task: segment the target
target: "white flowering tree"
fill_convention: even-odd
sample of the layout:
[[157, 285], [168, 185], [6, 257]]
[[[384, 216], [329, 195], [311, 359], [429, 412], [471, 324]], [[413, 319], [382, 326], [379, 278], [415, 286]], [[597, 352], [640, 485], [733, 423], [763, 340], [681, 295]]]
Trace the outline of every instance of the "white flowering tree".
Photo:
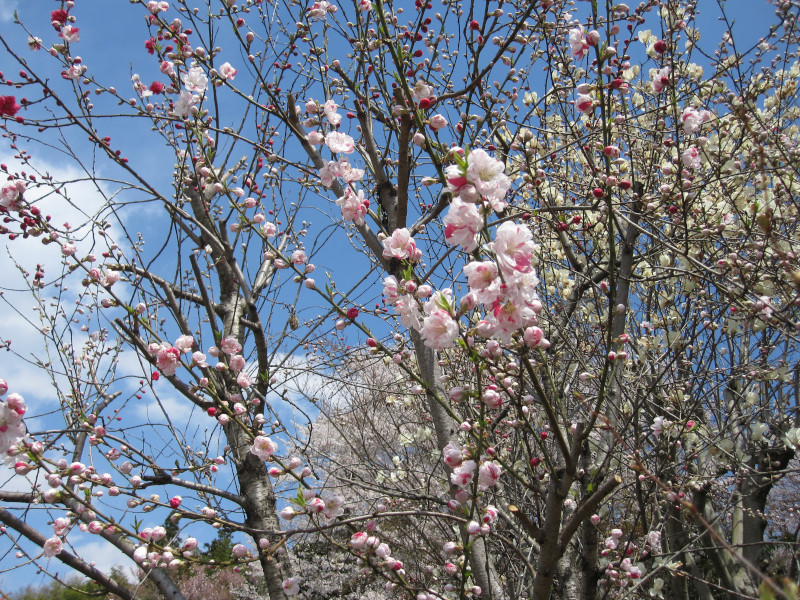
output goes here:
[[[196, 549], [213, 526], [238, 535], [230, 567], [261, 570], [267, 597], [536, 598], [652, 597], [678, 599], [793, 594], [772, 559], [779, 549], [795, 565], [797, 535], [773, 539], [769, 524], [790, 523], [783, 490], [772, 503], [770, 493], [788, 472], [800, 439], [798, 354], [797, 103], [799, 5], [789, 0], [761, 4], [763, 31], [737, 27], [722, 2], [707, 16], [690, 0], [651, 0], [634, 7], [612, 2], [394, 3], [388, 2], [140, 1], [107, 5], [138, 37], [130, 88], [106, 62], [125, 43], [108, 44], [108, 26], [78, 0], [46, 13], [32, 6], [0, 40], [15, 71], [0, 102], [8, 151], [2, 192], [3, 234], [26, 287], [10, 282], [2, 298], [34, 331], [3, 343], [20, 366], [7, 374], [0, 406], [0, 446], [14, 489], [0, 491], [0, 516], [11, 552], [49, 573], [60, 560], [124, 599], [139, 593], [95, 567], [84, 551], [86, 537], [121, 551], [168, 598], [183, 598], [181, 566], [204, 561]], [[33, 268], [24, 262], [40, 245], [56, 251]], [[179, 528], [180, 542], [160, 525], [166, 515]], [[31, 367], [42, 382], [21, 394]]]

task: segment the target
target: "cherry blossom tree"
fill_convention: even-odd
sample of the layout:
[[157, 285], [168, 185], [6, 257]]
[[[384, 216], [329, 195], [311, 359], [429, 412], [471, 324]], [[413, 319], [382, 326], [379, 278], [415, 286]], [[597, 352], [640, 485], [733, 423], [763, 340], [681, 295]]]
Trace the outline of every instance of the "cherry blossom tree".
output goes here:
[[[112, 7], [140, 38], [128, 83], [81, 49], [109, 33], [80, 1], [65, 1], [48, 14], [32, 6], [0, 40], [15, 70], [0, 101], [9, 158], [1, 196], [4, 235], [26, 291], [2, 297], [35, 336], [37, 351], [17, 350], [27, 337], [3, 344], [19, 365], [46, 382], [20, 394], [28, 380], [7, 372], [0, 404], [0, 448], [16, 491], [0, 491], [0, 521], [18, 559], [50, 572], [59, 560], [123, 599], [139, 593], [91, 564], [80, 546], [87, 537], [122, 552], [166, 598], [184, 598], [177, 581], [181, 568], [206, 565], [197, 545], [216, 527], [238, 536], [228, 567], [261, 569], [265, 595], [451, 598], [746, 597], [793, 594], [781, 581], [772, 529], [791, 527], [782, 485], [800, 443], [798, 349], [797, 150], [798, 3], [786, 0], [760, 5], [771, 16], [763, 32], [739, 28], [724, 2], [714, 7], [689, 0], [650, 0], [634, 7], [612, 2], [397, 2], [134, 1]], [[33, 271], [24, 260], [40, 243], [51, 252]], [[779, 542], [796, 558], [797, 533]], [[158, 524], [167, 516], [179, 534]]]

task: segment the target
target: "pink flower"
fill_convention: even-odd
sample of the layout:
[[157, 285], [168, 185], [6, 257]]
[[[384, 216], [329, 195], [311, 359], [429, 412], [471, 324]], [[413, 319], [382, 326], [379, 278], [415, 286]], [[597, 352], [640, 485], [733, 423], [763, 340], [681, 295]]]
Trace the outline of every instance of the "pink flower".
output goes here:
[[499, 409], [502, 405], [502, 397], [492, 385], [483, 393], [482, 399], [485, 405], [490, 409], [494, 410]]
[[337, 205], [341, 206], [342, 218], [346, 221], [353, 222], [358, 225], [363, 225], [365, 221], [364, 218], [368, 209], [368, 204], [364, 197], [364, 191], [360, 189], [355, 194], [350, 187], [345, 189], [345, 195], [337, 200]]
[[671, 70], [669, 66], [665, 66], [654, 74], [652, 81], [653, 89], [655, 93], [660, 93], [666, 87], [670, 85], [670, 76]]
[[708, 121], [712, 118], [712, 113], [706, 110], [700, 111], [691, 107], [687, 107], [681, 115], [680, 120], [682, 122], [684, 130], [686, 134], [695, 134], [699, 132], [702, 124]]
[[464, 487], [470, 483], [473, 479], [475, 471], [477, 468], [477, 463], [472, 460], [467, 460], [457, 467], [454, 470], [450, 477], [451, 482], [452, 484], [460, 487]]
[[383, 284], [383, 294], [388, 304], [393, 305], [399, 300], [399, 283], [396, 277], [391, 275], [384, 279]]
[[290, 577], [283, 581], [282, 586], [284, 591], [287, 596], [292, 596], [298, 594], [300, 590], [299, 581], [294, 577]]
[[506, 204], [502, 202], [502, 208], [498, 208], [495, 203], [502, 200], [511, 186], [511, 180], [504, 174], [505, 164], [491, 157], [488, 153], [481, 149], [477, 149], [470, 152], [467, 158], [466, 176], [468, 181], [473, 184], [479, 193], [492, 203], [494, 210], [502, 210]]
[[236, 75], [238, 71], [227, 62], [225, 62], [219, 67], [218, 72], [220, 76], [227, 80], [233, 80]]
[[417, 249], [415, 242], [406, 228], [394, 230], [391, 236], [382, 241], [384, 248], [383, 257], [388, 259], [393, 258], [404, 260], [417, 261], [421, 256], [421, 251]]
[[585, 114], [591, 113], [594, 109], [594, 99], [592, 96], [585, 94], [579, 94], [576, 99], [575, 104], [576, 108], [581, 112]]
[[499, 464], [492, 461], [486, 461], [480, 466], [479, 473], [479, 487], [485, 489], [495, 485], [502, 474], [502, 469]]
[[190, 335], [181, 335], [175, 342], [175, 347], [182, 353], [186, 353], [190, 352], [195, 342], [193, 337]]
[[220, 345], [221, 350], [227, 354], [232, 355], [238, 354], [242, 349], [241, 344], [234, 337], [230, 336], [223, 339]]
[[582, 26], [569, 30], [569, 41], [571, 54], [577, 58], [583, 58], [588, 51], [589, 45], [584, 35], [584, 30]]
[[462, 464], [463, 461], [461, 449], [451, 440], [443, 449], [442, 452], [444, 462], [449, 466], [455, 468]]
[[277, 451], [278, 447], [277, 443], [273, 442], [269, 437], [261, 435], [256, 437], [253, 441], [253, 445], [251, 446], [250, 451], [252, 453], [265, 462]]
[[429, 125], [433, 130], [437, 131], [447, 126], [448, 124], [447, 120], [441, 115], [437, 114], [432, 116], [429, 121]]
[[337, 7], [324, 0], [317, 0], [307, 11], [309, 19], [318, 20], [324, 19], [328, 12], [333, 13], [337, 12]]
[[520, 274], [532, 271], [532, 253], [535, 247], [530, 230], [523, 226], [508, 221], [499, 226], [496, 232], [495, 241], [489, 245], [496, 257], [496, 261], [506, 278], [512, 282]]
[[65, 40], [66, 42], [71, 43], [80, 42], [79, 28], [70, 25], [66, 25], [61, 28], [59, 33], [59, 37]]
[[168, 345], [169, 344], [163, 344], [156, 354], [156, 364], [163, 374], [169, 376], [175, 375], [176, 370], [180, 363], [180, 353], [178, 349]]
[[332, 152], [349, 154], [355, 151], [354, 141], [352, 137], [344, 133], [334, 131], [329, 133], [325, 137], [325, 143]]
[[46, 540], [43, 546], [43, 555], [46, 557], [53, 557], [57, 555], [61, 552], [63, 548], [63, 544], [60, 538], [56, 536], [52, 536]]
[[9, 117], [14, 117], [20, 109], [22, 107], [16, 103], [16, 100], [14, 96], [0, 96], [0, 117], [6, 116]]
[[684, 151], [681, 156], [682, 163], [686, 168], [695, 169], [699, 169], [702, 163], [700, 150], [696, 146], [691, 146]]
[[339, 496], [328, 496], [322, 498], [325, 505], [323, 512], [324, 516], [329, 519], [335, 518], [342, 515], [344, 512], [343, 504], [345, 499]]
[[317, 131], [310, 131], [306, 137], [309, 143], [314, 146], [322, 144], [326, 138], [322, 134]]
[[475, 235], [483, 228], [484, 220], [477, 208], [476, 205], [463, 202], [460, 198], [454, 198], [443, 221], [445, 228], [445, 239], [448, 244], [461, 246], [466, 252], [472, 252], [477, 246]]
[[326, 118], [331, 125], [335, 127], [340, 123], [342, 117], [338, 114], [337, 109], [338, 107], [333, 100], [327, 100], [323, 106], [323, 112]]
[[231, 357], [229, 361], [229, 366], [230, 370], [234, 372], [238, 372], [244, 369], [245, 365], [245, 360], [242, 356], [237, 354]]
[[366, 546], [369, 535], [365, 532], [356, 532], [351, 537], [351, 547], [355, 550], [361, 550]]
[[180, 77], [187, 91], [203, 94], [208, 86], [208, 79], [202, 67], [196, 66], [191, 68]]

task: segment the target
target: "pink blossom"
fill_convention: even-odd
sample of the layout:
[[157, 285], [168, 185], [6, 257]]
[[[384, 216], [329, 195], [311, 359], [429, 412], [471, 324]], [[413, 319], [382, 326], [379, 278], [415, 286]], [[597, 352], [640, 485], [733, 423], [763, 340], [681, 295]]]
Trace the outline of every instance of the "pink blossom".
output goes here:
[[420, 329], [420, 324], [421, 312], [417, 300], [412, 296], [408, 294], [403, 294], [394, 305], [395, 310], [401, 317], [401, 324], [406, 327], [418, 330]]
[[178, 349], [167, 344], [163, 344], [156, 354], [156, 364], [163, 374], [169, 376], [175, 375], [177, 368], [180, 364], [180, 353]]
[[[468, 153], [466, 175], [469, 182], [473, 184], [479, 193], [492, 203], [494, 210], [502, 210], [506, 204], [501, 202], [511, 185], [511, 180], [504, 174], [505, 164], [491, 157], [488, 153], [481, 149], [476, 149]], [[502, 207], [498, 208], [501, 203]]]
[[175, 342], [174, 346], [182, 353], [186, 353], [190, 352], [195, 342], [193, 337], [190, 335], [181, 335]]
[[583, 58], [588, 51], [589, 45], [584, 35], [584, 30], [582, 26], [569, 30], [569, 41], [571, 54], [577, 58]]
[[421, 251], [417, 249], [415, 242], [409, 232], [406, 228], [394, 230], [391, 236], [382, 241], [384, 248], [383, 257], [388, 259], [393, 258], [404, 260], [417, 261], [421, 256]]
[[392, 305], [399, 300], [399, 283], [396, 277], [392, 275], [385, 277], [383, 284], [383, 294], [388, 304]]
[[236, 338], [230, 336], [223, 339], [220, 345], [222, 351], [229, 355], [234, 355], [239, 353], [242, 349], [241, 345]]
[[224, 62], [218, 69], [218, 72], [220, 76], [227, 80], [233, 80], [236, 75], [238, 71], [228, 62]]
[[331, 125], [335, 127], [340, 123], [342, 117], [338, 114], [337, 110], [338, 106], [336, 104], [333, 100], [327, 100], [323, 106], [323, 112], [326, 118]]
[[579, 94], [576, 99], [575, 104], [576, 108], [581, 112], [585, 114], [591, 113], [594, 109], [594, 99], [592, 96], [584, 94]]
[[163, 61], [160, 65], [160, 71], [164, 74], [171, 77], [175, 74], [174, 63], [167, 61]]
[[357, 225], [363, 225], [365, 221], [364, 218], [367, 212], [368, 208], [367, 202], [364, 197], [364, 191], [360, 189], [355, 194], [350, 187], [345, 189], [345, 195], [337, 200], [337, 205], [341, 206], [342, 218], [346, 221], [354, 222]]
[[60, 538], [56, 536], [52, 536], [46, 540], [43, 546], [43, 555], [46, 557], [53, 557], [57, 555], [61, 552], [63, 548], [63, 544]]
[[467, 252], [472, 252], [477, 246], [475, 235], [483, 228], [484, 220], [477, 208], [476, 205], [463, 202], [460, 198], [454, 198], [451, 203], [447, 214], [443, 220], [445, 227], [445, 238], [447, 243], [451, 245], [458, 245]]
[[494, 242], [489, 245], [496, 257], [496, 262], [507, 279], [512, 280], [520, 274], [530, 272], [532, 268], [532, 253], [535, 247], [530, 230], [525, 227], [506, 220], [497, 230]]
[[454, 470], [450, 477], [451, 483], [456, 486], [463, 487], [469, 484], [473, 479], [475, 471], [477, 468], [477, 463], [472, 460], [467, 460], [457, 467]]
[[59, 33], [59, 37], [65, 40], [66, 42], [71, 43], [79, 42], [80, 40], [79, 28], [69, 25], [64, 25], [61, 29]]
[[419, 102], [420, 100], [429, 98], [434, 95], [434, 91], [432, 87], [422, 80], [418, 80], [415, 84], [413, 88], [411, 88], [412, 99], [416, 102]]
[[337, 12], [337, 7], [324, 0], [316, 0], [313, 4], [307, 11], [308, 17], [313, 20], [319, 20], [324, 19], [328, 12], [333, 13]]
[[424, 318], [421, 330], [422, 337], [427, 347], [435, 349], [451, 348], [459, 332], [458, 323], [454, 320], [448, 311], [439, 309], [434, 309]]
[[655, 93], [660, 93], [666, 87], [670, 86], [670, 78], [671, 70], [669, 66], [665, 66], [654, 74], [652, 81], [653, 89]]
[[253, 444], [250, 449], [250, 452], [265, 462], [278, 450], [278, 445], [267, 436], [260, 435], [253, 439]]
[[188, 91], [203, 94], [208, 86], [208, 79], [202, 67], [194, 66], [181, 76], [181, 80]]
[[479, 486], [484, 489], [494, 486], [502, 474], [502, 470], [501, 466], [493, 461], [486, 461], [479, 467]]
[[314, 146], [322, 144], [325, 140], [325, 138], [322, 134], [317, 131], [310, 131], [306, 137], [309, 143]]
[[461, 449], [452, 440], [442, 449], [443, 461], [449, 466], [454, 468], [459, 466], [463, 462]]
[[325, 137], [325, 143], [332, 152], [349, 154], [355, 151], [354, 141], [352, 137], [344, 133], [334, 131], [328, 133]]
[[193, 363], [199, 367], [203, 368], [207, 368], [208, 364], [206, 361], [206, 355], [199, 351], [192, 353], [192, 359]]
[[325, 505], [323, 512], [324, 516], [329, 519], [335, 518], [342, 515], [344, 512], [343, 504], [345, 499], [339, 496], [327, 496], [322, 498]]
[[473, 292], [480, 292], [485, 290], [497, 280], [498, 270], [495, 262], [487, 260], [488, 261], [473, 261], [466, 265], [463, 270], [467, 277], [468, 285]]
[[696, 146], [691, 146], [684, 151], [681, 156], [682, 163], [686, 168], [695, 169], [699, 169], [702, 164], [702, 159], [700, 151]]
[[448, 123], [445, 117], [439, 114], [436, 114], [431, 117], [429, 121], [429, 125], [435, 132], [447, 126]]
[[680, 117], [680, 120], [683, 125], [684, 130], [686, 134], [695, 134], [699, 132], [703, 123], [709, 121], [712, 117], [712, 113], [706, 110], [698, 110], [692, 107], [686, 107]]
[[366, 545], [369, 537], [368, 533], [364, 532], [356, 532], [351, 537], [351, 547], [355, 550], [359, 550], [363, 549]]
[[499, 409], [502, 405], [502, 397], [493, 386], [491, 386], [485, 390], [483, 394], [482, 399], [484, 403], [490, 409], [494, 410]]
[[284, 591], [287, 596], [291, 596], [299, 594], [300, 588], [298, 579], [294, 577], [290, 577], [283, 581], [282, 586]]

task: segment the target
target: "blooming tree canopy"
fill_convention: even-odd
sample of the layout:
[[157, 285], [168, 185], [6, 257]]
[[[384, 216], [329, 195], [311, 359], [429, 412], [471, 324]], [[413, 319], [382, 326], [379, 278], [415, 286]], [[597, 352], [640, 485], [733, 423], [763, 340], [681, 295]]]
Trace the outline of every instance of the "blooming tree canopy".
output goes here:
[[[136, 598], [138, 586], [114, 579], [85, 555], [87, 539], [115, 549], [167, 598], [189, 597], [184, 565], [207, 565], [198, 543], [217, 528], [236, 535], [229, 562], [208, 567], [243, 569], [259, 580], [264, 597], [547, 598], [792, 596], [781, 575], [797, 578], [797, 530], [789, 535], [785, 493], [800, 437], [798, 158], [798, 4], [792, 0], [760, 3], [771, 19], [759, 37], [737, 28], [724, 2], [714, 8], [715, 28], [692, 0], [652, 0], [638, 4], [554, 1], [463, 4], [454, 2], [195, 0], [109, 2], [108, 7], [138, 37], [136, 54], [112, 56], [133, 66], [127, 82], [95, 51], [120, 52], [82, 0], [69, 0], [48, 13], [28, 6], [0, 41], [13, 68], [0, 74], [4, 164], [0, 202], [10, 275], [1, 296], [26, 333], [0, 334], [11, 361], [0, 385], [0, 452], [9, 475], [0, 495], [1, 540], [21, 561], [48, 571], [59, 560], [121, 598]], [[789, 549], [775, 559], [779, 528]]]

